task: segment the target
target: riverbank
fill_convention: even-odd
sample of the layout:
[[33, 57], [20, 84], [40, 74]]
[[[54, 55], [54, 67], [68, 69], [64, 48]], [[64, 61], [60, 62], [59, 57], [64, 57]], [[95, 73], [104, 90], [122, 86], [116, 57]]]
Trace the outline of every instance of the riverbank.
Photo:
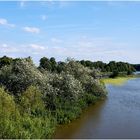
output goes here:
[[[82, 120], [82, 117], [85, 116], [87, 117], [86, 112], [87, 114], [87, 109], [88, 111], [90, 107], [90, 111], [92, 107], [92, 110], [96, 110], [97, 106], [101, 103], [106, 101], [105, 100], [101, 100], [101, 98], [99, 99], [93, 101], [95, 102], [93, 102], [89, 105], [84, 108], [80, 114], [81, 115], [77, 118], [71, 121], [73, 122], [65, 124], [59, 125], [58, 124], [57, 128], [61, 129], [57, 131], [53, 137], [54, 138], [61, 138], [61, 136], [62, 134], [62, 138], [65, 137], [63, 138], [67, 138], [68, 134], [69, 136], [69, 131], [65, 131], [65, 129], [67, 129], [69, 127], [73, 129], [73, 130], [77, 129], [77, 126], [74, 124], [77, 124], [77, 121], [79, 126]], [[100, 82], [106, 84], [104, 85], [110, 84], [119, 86], [122, 85], [128, 81], [128, 80], [136, 78], [136, 76], [134, 75], [129, 75], [131, 76], [127, 76], [112, 78], [102, 78], [100, 81]], [[64, 130], [66, 134], [63, 135], [62, 133], [63, 133]], [[61, 134], [60, 136], [59, 133], [61, 133]], [[90, 112], [92, 112], [91, 110]], [[74, 134], [74, 131], [73, 132]]]
[[109, 86], [107, 86], [108, 94], [108, 98], [105, 99], [107, 100], [102, 100], [101, 102], [97, 102], [95, 105], [91, 106], [84, 111], [80, 118], [74, 121], [67, 125], [63, 125], [57, 128], [56, 134], [53, 138], [66, 139], [131, 139], [140, 138], [140, 132], [139, 134], [140, 125], [138, 122], [140, 121], [139, 114], [140, 116], [139, 108], [140, 102], [139, 104], [140, 96], [140, 88], [139, 86], [140, 82], [140, 78], [132, 77], [118, 77], [114, 79], [106, 79], [105, 83], [108, 83], [108, 80], [115, 82], [116, 80], [115, 84], [127, 82], [121, 86], [112, 84]]
[[104, 78], [100, 80], [102, 82], [106, 84], [120, 85], [122, 85], [130, 79], [136, 78], [136, 76], [134, 75], [130, 75], [132, 76], [127, 76], [112, 78]]

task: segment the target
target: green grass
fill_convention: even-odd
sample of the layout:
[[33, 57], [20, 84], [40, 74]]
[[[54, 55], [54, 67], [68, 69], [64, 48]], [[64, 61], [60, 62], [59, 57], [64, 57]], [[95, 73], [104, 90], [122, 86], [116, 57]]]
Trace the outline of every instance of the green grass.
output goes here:
[[122, 77], [112, 78], [108, 78], [102, 79], [100, 80], [106, 84], [110, 84], [120, 86], [124, 84], [129, 80], [136, 77], [132, 76], [128, 76], [126, 77]]

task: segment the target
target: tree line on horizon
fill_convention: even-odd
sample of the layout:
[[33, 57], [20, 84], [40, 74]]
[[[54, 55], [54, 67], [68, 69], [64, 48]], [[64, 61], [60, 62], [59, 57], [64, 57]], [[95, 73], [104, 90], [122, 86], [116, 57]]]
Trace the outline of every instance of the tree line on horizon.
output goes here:
[[137, 70], [135, 71], [140, 71], [140, 64], [133, 64], [133, 67]]
[[[83, 60], [79, 61], [75, 61], [77, 62], [84, 66], [84, 67], [88, 67], [88, 68], [92, 69], [94, 68], [99, 70], [100, 71], [105, 73], [106, 72], [115, 72], [113, 71], [122, 72], [127, 72], [128, 75], [135, 71], [139, 71], [140, 69], [140, 64], [131, 64], [126, 62], [122, 62], [110, 61], [109, 63], [105, 63], [101, 61], [97, 61], [95, 62], [88, 60]], [[54, 57], [51, 57], [50, 59], [46, 57], [42, 57], [40, 60], [40, 63], [38, 68], [42, 68], [47, 70], [51, 72], [58, 72], [58, 73], [62, 72], [65, 67], [66, 63], [67, 62], [59, 61], [57, 63]], [[7, 65], [18, 59], [21, 59], [19, 58], [14, 59], [6, 56], [4, 56], [0, 58], [0, 68], [5, 65]], [[30, 58], [31, 60], [31, 57], [27, 57]]]

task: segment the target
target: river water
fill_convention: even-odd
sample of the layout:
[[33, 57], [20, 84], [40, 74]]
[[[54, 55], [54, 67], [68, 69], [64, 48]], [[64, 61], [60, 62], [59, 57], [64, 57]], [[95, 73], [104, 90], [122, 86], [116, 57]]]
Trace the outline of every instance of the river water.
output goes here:
[[96, 103], [95, 105], [91, 106], [84, 111], [79, 119], [75, 120], [71, 123], [66, 125], [62, 125], [58, 127], [55, 135], [54, 138], [66, 139], [68, 138], [79, 139], [77, 138], [83, 139], [83, 138], [87, 139], [92, 138], [101, 138], [99, 139], [108, 138], [140, 138], [140, 78], [135, 78], [137, 79], [133, 79], [129, 80], [124, 84], [120, 86], [112, 85], [106, 85], [108, 92], [108, 97], [105, 99]]

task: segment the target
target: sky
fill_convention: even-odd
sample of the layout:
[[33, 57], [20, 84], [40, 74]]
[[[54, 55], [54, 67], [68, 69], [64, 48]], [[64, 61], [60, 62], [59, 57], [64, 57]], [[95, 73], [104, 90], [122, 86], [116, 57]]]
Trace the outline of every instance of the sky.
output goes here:
[[39, 63], [40, 57], [55, 57], [57, 61], [64, 61], [67, 57], [73, 58], [77, 60], [83, 60], [99, 61], [108, 62], [113, 60], [116, 61], [122, 61], [132, 63], [140, 63], [140, 1], [61, 1], [63, 0], [55, 1], [51, 0], [47, 1], [29, 1], [0, 1], [0, 57], [5, 55], [11, 57], [26, 57], [31, 56], [36, 64]]

